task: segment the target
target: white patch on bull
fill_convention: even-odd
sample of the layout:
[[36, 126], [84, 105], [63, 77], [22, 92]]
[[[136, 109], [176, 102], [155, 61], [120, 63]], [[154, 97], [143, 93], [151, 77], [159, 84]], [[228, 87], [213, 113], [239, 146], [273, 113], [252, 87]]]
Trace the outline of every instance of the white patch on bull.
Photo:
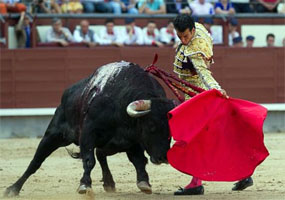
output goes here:
[[90, 101], [98, 94], [103, 90], [107, 82], [112, 81], [120, 72], [123, 68], [129, 67], [130, 62], [120, 61], [122, 62], [111, 63], [103, 66], [99, 68], [90, 80], [88, 84], [89, 86], [89, 93], [95, 86], [96, 88], [90, 100], [88, 101]]

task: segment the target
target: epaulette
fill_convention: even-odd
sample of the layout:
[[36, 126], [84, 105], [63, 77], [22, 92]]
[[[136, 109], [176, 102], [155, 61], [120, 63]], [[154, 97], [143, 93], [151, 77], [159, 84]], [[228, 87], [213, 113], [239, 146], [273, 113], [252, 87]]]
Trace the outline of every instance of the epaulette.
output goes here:
[[186, 56], [190, 56], [197, 55], [197, 56], [201, 55], [207, 60], [211, 60], [213, 56], [212, 44], [206, 41], [205, 39], [197, 37], [198, 38], [194, 38], [189, 46], [186, 46], [185, 50], [184, 51], [184, 55]]

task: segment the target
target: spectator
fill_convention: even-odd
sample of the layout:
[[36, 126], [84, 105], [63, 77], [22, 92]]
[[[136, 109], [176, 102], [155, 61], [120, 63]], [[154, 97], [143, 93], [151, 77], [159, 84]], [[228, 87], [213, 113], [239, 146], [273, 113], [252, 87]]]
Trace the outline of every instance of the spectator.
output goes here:
[[250, 35], [246, 37], [246, 47], [251, 48], [253, 47], [255, 37], [251, 35]]
[[1, 48], [5, 47], [6, 43], [6, 38], [1, 36], [1, 33], [0, 35], [0, 48]]
[[167, 13], [172, 13], [179, 14], [177, 13], [186, 14], [191, 14], [191, 10], [190, 8], [187, 0], [168, 0], [164, 1], [166, 2], [166, 9]]
[[86, 20], [82, 20], [80, 23], [80, 28], [75, 29], [74, 33], [73, 34], [74, 41], [79, 43], [83, 43], [87, 45], [88, 47], [92, 47], [96, 46], [96, 45], [99, 41], [99, 39], [97, 35], [96, 35], [94, 31], [89, 28], [89, 22]]
[[121, 0], [121, 8], [123, 13], [136, 14], [138, 14], [138, 9], [136, 7], [136, 0]]
[[6, 14], [11, 12], [12, 13], [18, 13], [25, 12], [26, 10], [26, 6], [22, 3], [20, 3], [20, 0], [0, 0], [0, 14]]
[[62, 13], [66, 13], [77, 14], [75, 13], [79, 14], [83, 12], [83, 6], [80, 2], [80, 0], [63, 0], [63, 4], [62, 2], [61, 7]]
[[31, 27], [30, 23], [32, 22], [32, 17], [28, 14], [24, 12], [21, 12], [19, 21], [15, 27], [15, 33], [17, 41], [17, 48], [30, 48], [31, 46]]
[[285, 0], [283, 0], [278, 4], [277, 8], [277, 11], [278, 13], [285, 14]]
[[267, 47], [274, 47], [275, 46], [274, 42], [275, 44], [275, 35], [271, 33], [269, 33], [268, 35], [267, 33], [266, 39]]
[[56, 0], [34, 0], [34, 12], [37, 13], [56, 13], [60, 14], [61, 13], [61, 9], [59, 5]]
[[7, 14], [7, 9], [5, 3], [4, 4], [3, 0], [0, 0], [0, 15], [1, 13], [0, 17], [3, 17], [1, 16]]
[[281, 0], [257, 0], [258, 2], [258, 4], [256, 6], [256, 12], [260, 13], [269, 12], [277, 13], [277, 7], [280, 1]]
[[159, 31], [157, 30], [155, 22], [151, 21], [149, 21], [147, 25], [143, 30], [143, 32], [144, 44], [148, 45], [159, 46], [157, 47], [162, 47], [164, 46], [163, 43], [160, 42], [160, 38]]
[[164, 27], [160, 29], [160, 41], [164, 44], [168, 45], [172, 45], [174, 49], [175, 48], [177, 47], [180, 40], [179, 39], [176, 33], [173, 22], [171, 19], [170, 21], [168, 21], [167, 27]]
[[96, 13], [94, 12], [103, 13], [111, 13], [113, 12], [113, 8], [112, 7], [109, 3], [104, 1], [105, 0], [82, 0], [82, 4], [84, 9], [84, 12], [89, 13]]
[[[6, 43], [6, 39], [0, 30], [0, 48], [5, 47]], [[1, 27], [1, 22], [0, 24], [0, 29]]]
[[240, 36], [238, 32], [237, 31], [238, 22], [237, 19], [233, 18], [232, 17], [229, 21], [229, 33], [228, 40], [229, 46], [232, 46], [233, 44], [233, 38], [235, 38], [239, 36]]
[[123, 46], [124, 38], [118, 30], [119, 29], [114, 29], [114, 21], [111, 19], [107, 19], [105, 23], [105, 27], [100, 31], [99, 38], [99, 44], [102, 45], [112, 45], [120, 47]]
[[152, 14], [165, 14], [166, 12], [166, 8], [163, 0], [139, 0], [138, 3], [138, 5], [139, 13]]
[[68, 46], [69, 44], [69, 43], [73, 41], [73, 38], [71, 33], [68, 28], [63, 27], [61, 19], [57, 18], [54, 18], [52, 21], [52, 27], [47, 31], [46, 40], [48, 42], [54, 42], [58, 43], [62, 46]]
[[222, 35], [223, 37], [222, 32], [214, 31], [213, 32], [212, 26], [214, 23], [213, 19], [208, 17], [209, 18], [205, 18], [204, 20], [204, 24], [203, 24], [204, 26], [211, 35], [213, 39], [213, 44], [222, 44], [223, 42]]
[[212, 4], [208, 2], [205, 1], [207, 0], [196, 0], [190, 3], [190, 7], [192, 11], [192, 15], [194, 16], [205, 15], [213, 15], [214, 13], [214, 8]]
[[1, 13], [0, 16], [0, 48], [5, 47], [6, 43], [5, 33], [4, 35], [3, 32], [4, 32], [2, 27], [5, 23], [5, 19], [3, 17]]
[[252, 0], [231, 0], [231, 4], [232, 3], [236, 13], [252, 13], [253, 11], [252, 6], [251, 8], [250, 1]]
[[232, 4], [232, 3], [229, 2], [229, 0], [220, 0], [219, 2], [215, 3], [215, 13], [218, 14], [226, 14], [231, 15], [235, 14], [235, 10]]
[[126, 18], [125, 23], [126, 24], [125, 29], [124, 29], [122, 34], [125, 36], [124, 40], [124, 44], [129, 45], [143, 45], [143, 36], [142, 29], [139, 27], [135, 25], [135, 20], [132, 18]]
[[240, 36], [233, 38], [233, 47], [243, 47], [243, 44], [242, 37]]
[[121, 4], [121, 0], [108, 0], [109, 4], [112, 8], [112, 10], [114, 14], [121, 14], [122, 13]]

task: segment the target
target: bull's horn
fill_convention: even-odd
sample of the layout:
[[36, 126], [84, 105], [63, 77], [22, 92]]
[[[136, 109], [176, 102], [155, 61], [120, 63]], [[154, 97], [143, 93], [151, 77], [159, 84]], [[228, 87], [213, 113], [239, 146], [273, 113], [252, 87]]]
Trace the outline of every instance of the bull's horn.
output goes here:
[[140, 117], [144, 115], [145, 115], [151, 111], [150, 106], [151, 108], [151, 100], [136, 100], [138, 101], [131, 102], [127, 107], [127, 114], [128, 112], [129, 116], [134, 117]]

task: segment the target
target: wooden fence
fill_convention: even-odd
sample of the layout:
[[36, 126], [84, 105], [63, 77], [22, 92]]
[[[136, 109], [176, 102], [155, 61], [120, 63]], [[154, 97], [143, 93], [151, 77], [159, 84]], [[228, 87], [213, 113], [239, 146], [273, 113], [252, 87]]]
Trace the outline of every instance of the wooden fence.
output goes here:
[[[56, 107], [60, 102], [61, 95], [65, 88], [90, 74], [97, 68], [107, 63], [124, 60], [136, 63], [143, 67], [150, 65], [156, 52], [160, 56], [157, 65], [168, 72], [172, 72], [172, 65], [174, 57], [174, 50], [170, 47], [161, 48], [153, 47], [125, 47], [121, 48], [115, 47], [97, 47], [92, 49], [84, 48], [46, 48], [24, 49], [9, 50], [5, 49], [0, 50], [0, 108], [19, 108]], [[230, 96], [244, 99], [260, 103], [285, 103], [285, 75], [284, 71], [285, 67], [284, 48], [239, 48], [215, 47], [214, 52], [214, 58], [215, 62], [211, 68], [214, 76]], [[173, 94], [167, 89], [168, 96], [174, 98]]]

